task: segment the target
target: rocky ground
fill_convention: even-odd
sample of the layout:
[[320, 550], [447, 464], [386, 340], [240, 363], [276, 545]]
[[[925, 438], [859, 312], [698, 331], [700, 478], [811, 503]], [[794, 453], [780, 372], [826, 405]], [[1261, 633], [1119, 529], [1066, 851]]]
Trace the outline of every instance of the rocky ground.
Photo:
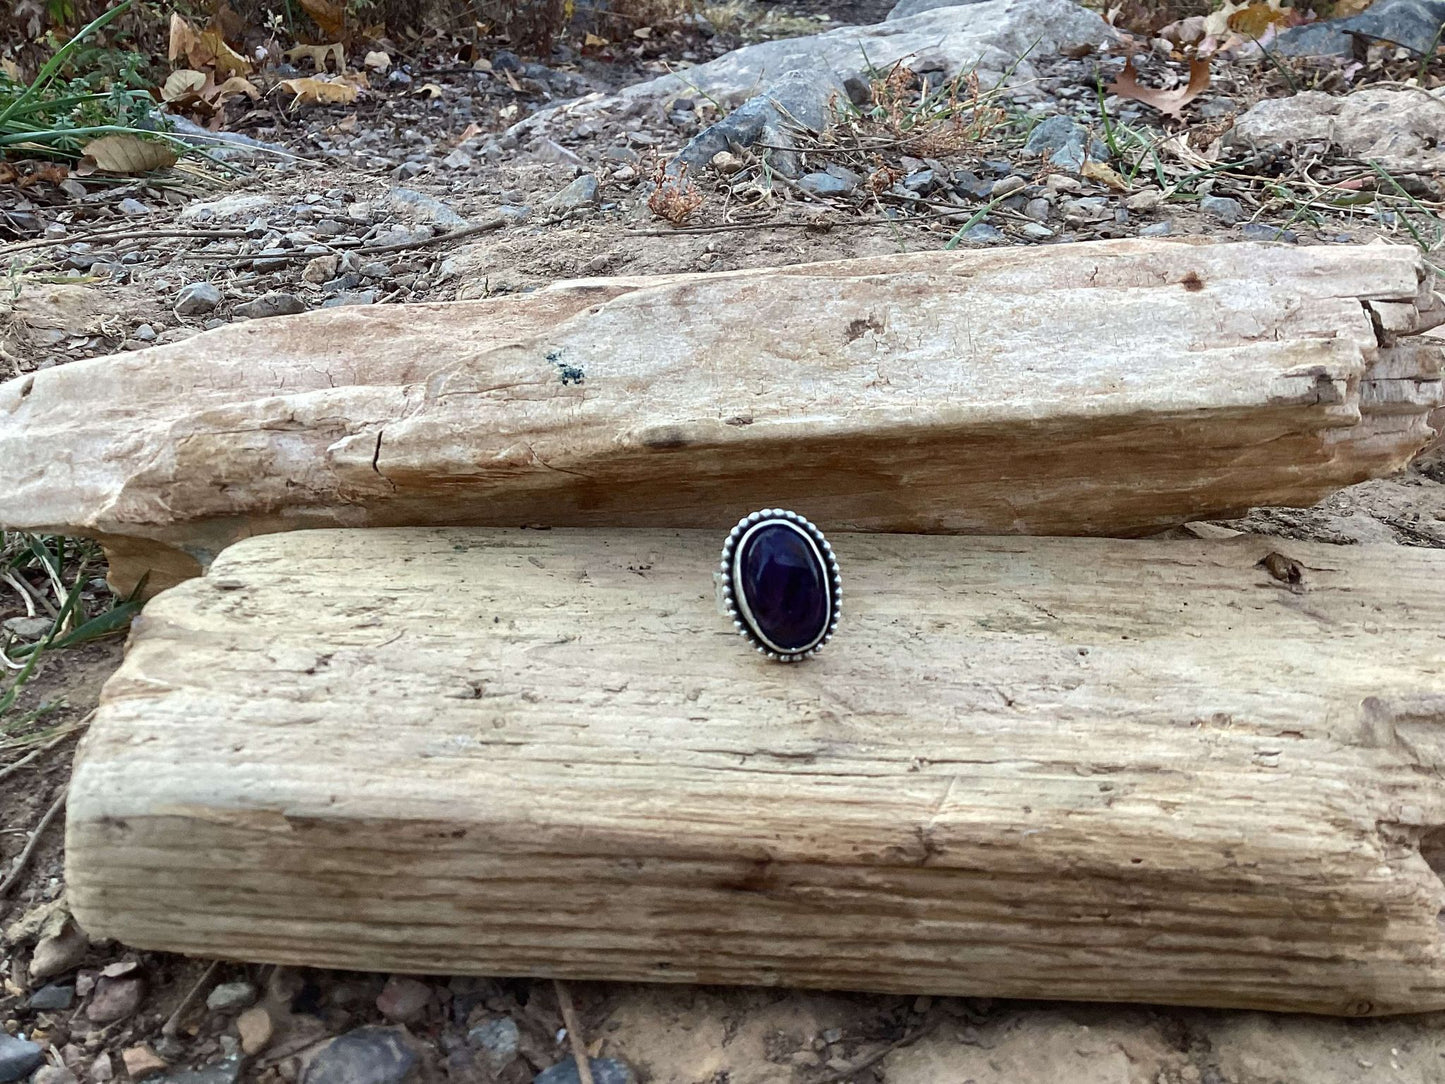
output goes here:
[[[995, 90], [928, 56], [903, 75], [887, 64], [841, 85], [841, 119], [819, 131], [785, 133], [787, 146], [735, 140], [683, 179], [660, 171], [742, 97], [683, 87], [629, 96], [618, 88], [723, 57], [746, 37], [882, 21], [886, 3], [795, 4], [744, 33], [693, 18], [598, 55], [564, 49], [542, 63], [497, 47], [482, 60], [398, 56], [357, 103], [289, 109], [266, 97], [227, 126], [254, 141], [157, 177], [128, 179], [26, 174], [0, 186], [0, 234], [9, 290], [0, 292], [0, 377], [188, 337], [223, 324], [332, 306], [473, 298], [529, 290], [564, 277], [721, 270], [952, 246], [1044, 245], [1131, 235], [1309, 244], [1440, 244], [1438, 173], [1444, 109], [1415, 78], [1417, 59], [1395, 47], [1319, 64], [1228, 49], [1212, 59], [1211, 84], [1170, 115], [1117, 87], [1131, 46], [1141, 83], [1180, 94], [1190, 68], [1176, 41], [1107, 31], [1028, 56]], [[558, 989], [549, 981], [342, 974], [195, 960], [88, 942], [65, 912], [61, 833], [51, 827], [1, 899], [0, 1081], [164, 1079], [175, 1083], [456, 1081], [561, 1084], [578, 1078]], [[599, 1084], [638, 1080], [684, 1084], [1057, 1081], [1121, 1084], [1251, 1084], [1445, 1080], [1445, 1017], [1346, 1021], [1199, 1010], [573, 983], [574, 1021]], [[59, 739], [0, 771], [0, 854], [7, 869], [65, 788], [75, 736], [120, 652], [112, 641], [46, 655], [16, 710], [65, 702], [45, 718]], [[1312, 510], [1258, 510], [1230, 527], [1336, 542], [1445, 546], [1445, 476], [1435, 452], [1398, 477], [1355, 486]], [[25, 613], [0, 595], [0, 618], [23, 641]]]

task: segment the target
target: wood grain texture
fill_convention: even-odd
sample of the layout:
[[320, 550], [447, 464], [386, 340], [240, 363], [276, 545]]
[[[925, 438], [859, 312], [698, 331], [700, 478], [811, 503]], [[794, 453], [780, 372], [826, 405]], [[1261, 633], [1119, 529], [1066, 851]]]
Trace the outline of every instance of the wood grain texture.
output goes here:
[[1262, 538], [1183, 542], [833, 534], [846, 588], [840, 635], [818, 658], [790, 667], [759, 659], [717, 613], [711, 578], [721, 540], [714, 532], [423, 529], [313, 532], [248, 539], [145, 609], [79, 756], [69, 801], [67, 893], [90, 935], [199, 955], [405, 972], [517, 974], [1177, 1003], [1364, 1014], [1445, 1008], [1440, 860], [1445, 848], [1445, 553], [1393, 547], [1333, 547]]
[[173, 345], [68, 365], [0, 385], [0, 524], [100, 536], [111, 549], [113, 582], [126, 589], [148, 569], [155, 587], [194, 574], [227, 544], [250, 535], [308, 527], [421, 525], [725, 527], [756, 506], [804, 504], [839, 529], [929, 532], [1134, 535], [1261, 505], [1309, 505], [1338, 487], [1399, 468], [1433, 434], [1425, 420], [1440, 398], [1440, 346], [1414, 337], [1441, 317], [1415, 250], [1127, 241], [991, 251], [937, 252], [729, 273], [567, 282], [532, 295], [438, 305], [351, 307], [228, 326]]

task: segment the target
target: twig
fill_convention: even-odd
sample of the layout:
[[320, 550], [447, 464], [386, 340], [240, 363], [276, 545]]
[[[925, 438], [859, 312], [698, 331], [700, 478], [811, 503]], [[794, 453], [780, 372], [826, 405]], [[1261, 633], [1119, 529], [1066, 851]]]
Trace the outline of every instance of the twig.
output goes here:
[[931, 1020], [926, 1022], [913, 1031], [859, 1061], [852, 1066], [818, 1078], [809, 1084], [839, 1084], [870, 1068], [883, 1060], [894, 1051], [912, 1044], [933, 1031], [942, 1020], [936, 1016]]
[[199, 1000], [203, 990], [207, 989], [221, 965], [221, 961], [217, 960], [211, 962], [202, 975], [191, 988], [161, 1028], [163, 1035], [174, 1036], [179, 1030], [183, 1017]]
[[230, 238], [248, 236], [248, 230], [227, 228], [206, 230], [154, 229], [99, 231], [85, 234], [35, 239], [0, 246], [0, 257], [22, 250], [86, 242], [103, 241], [144, 240], [169, 237]]
[[568, 988], [562, 980], [554, 978], [554, 987], [578, 1073], [580, 1084], [594, 1084], [588, 1053], [582, 1037], [576, 1013]]
[[93, 716], [93, 710], [81, 723], [59, 735], [43, 746], [34, 750], [22, 758], [0, 769], [0, 782], [55, 747], [82, 727], [89, 721], [89, 716]]
[[64, 805], [67, 791], [63, 790], [45, 813], [31, 835], [30, 839], [15, 861], [10, 872], [0, 884], [0, 898], [4, 898], [19, 880], [45, 831]]

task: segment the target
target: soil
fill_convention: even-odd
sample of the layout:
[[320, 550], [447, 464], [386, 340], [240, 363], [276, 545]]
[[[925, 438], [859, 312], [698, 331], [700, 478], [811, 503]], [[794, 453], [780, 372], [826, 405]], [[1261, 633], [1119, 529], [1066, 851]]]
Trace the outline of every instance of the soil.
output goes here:
[[[502, 134], [506, 125], [547, 102], [657, 74], [671, 53], [705, 60], [736, 41], [675, 31], [653, 46], [520, 68], [514, 88], [444, 56], [417, 63], [407, 82], [381, 80], [362, 108], [252, 109], [229, 126], [303, 157], [253, 157], [235, 175], [207, 166], [172, 187], [145, 181], [26, 187], [6, 215], [21, 243], [7, 251], [22, 286], [0, 328], [0, 377], [183, 338], [238, 318], [237, 308], [270, 292], [290, 293], [304, 306], [471, 298], [526, 291], [565, 277], [725, 270], [942, 247], [968, 218], [815, 205], [778, 188], [747, 205], [722, 177], [698, 178], [706, 203], [681, 231], [647, 212], [644, 185], [656, 160], [710, 118], [706, 102], [679, 116], [623, 117], [573, 128], [560, 142], [526, 151]], [[620, 1059], [655, 1084], [818, 1084], [846, 1080], [917, 1084], [1055, 1081], [1085, 1084], [1257, 1084], [1445, 1081], [1445, 1013], [1377, 1021], [1189, 1009], [594, 983], [571, 987], [593, 1056]], [[52, 827], [0, 909], [3, 1027], [53, 1044], [55, 1062], [85, 1080], [125, 1079], [121, 1053], [148, 1043], [175, 1067], [210, 1064], [235, 1045], [235, 1014], [192, 1007], [172, 1037], [162, 1028], [195, 985], [244, 980], [256, 986], [276, 1033], [241, 1079], [292, 1082], [328, 1037], [389, 1019], [376, 1004], [388, 977], [209, 962], [98, 943], [64, 976], [85, 982], [110, 963], [133, 961], [147, 991], [138, 1012], [114, 1024], [92, 1025], [82, 1010], [30, 1011], [28, 968], [41, 925], [64, 898], [62, 832]], [[424, 1080], [519, 1081], [569, 1056], [555, 990], [549, 981], [426, 978], [432, 999], [406, 1026]], [[1330, 542], [1445, 546], [1445, 471], [1437, 450], [1397, 476], [1352, 487], [1309, 509], [1259, 509], [1228, 527]], [[65, 701], [45, 718], [58, 732], [82, 722], [121, 655], [113, 642], [46, 654], [18, 709]], [[68, 736], [0, 783], [0, 868], [7, 868], [67, 780], [75, 740]], [[1244, 237], [1248, 221], [1226, 226], [1189, 203], [1130, 216], [1106, 187], [1085, 188], [1109, 204], [1096, 221], [1056, 224], [1055, 242], [1124, 235], [1167, 220], [1174, 236]], [[1304, 226], [1264, 200], [1246, 201], [1253, 223], [1290, 228], [1297, 244], [1408, 240], [1398, 225], [1345, 211]], [[1050, 58], [1027, 98], [1093, 95], [1095, 58]], [[508, 1016], [522, 1035], [516, 1060], [500, 1069], [482, 1067], [468, 1048], [467, 1029]], [[947, 166], [1042, 177], [1014, 134]], [[791, 0], [785, 14], [860, 23], [881, 20], [888, 2]], [[1269, 91], [1266, 74], [1221, 72], [1211, 97], [1218, 118]], [[451, 240], [456, 223], [429, 203], [394, 204], [399, 187], [430, 197], [470, 224], [512, 207], [505, 225]], [[602, 182], [598, 206], [556, 210], [548, 201], [583, 171]], [[174, 305], [185, 284], [211, 282], [222, 299], [208, 311], [180, 315]], [[1026, 243], [1020, 215], [1002, 220], [999, 238], [963, 244]], [[363, 244], [403, 246], [368, 257]]]

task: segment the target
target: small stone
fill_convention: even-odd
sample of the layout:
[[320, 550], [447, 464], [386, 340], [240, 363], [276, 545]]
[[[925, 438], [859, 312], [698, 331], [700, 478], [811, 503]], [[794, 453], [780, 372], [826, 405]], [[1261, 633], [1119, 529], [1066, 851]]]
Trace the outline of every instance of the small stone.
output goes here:
[[582, 159], [576, 154], [550, 139], [543, 138], [531, 152], [531, 156], [541, 162], [562, 166], [582, 168], [584, 164]]
[[960, 169], [953, 172], [949, 177], [955, 191], [961, 196], [979, 199], [984, 199], [988, 197], [995, 182], [980, 178], [974, 171]]
[[149, 1045], [142, 1044], [125, 1049], [122, 1053], [122, 1060], [128, 1075], [133, 1080], [138, 1080], [145, 1076], [163, 1071], [169, 1066]]
[[935, 173], [930, 169], [923, 169], [910, 174], [903, 179], [902, 186], [909, 191], [920, 193], [927, 193], [935, 184]]
[[148, 323], [144, 323], [135, 328], [133, 333], [133, 337], [142, 342], [153, 342], [156, 337], [156, 332], [153, 326]]
[[307, 263], [302, 273], [303, 280], [309, 283], [320, 285], [336, 277], [339, 265], [339, 257], [335, 255], [322, 255], [314, 258]]
[[1247, 239], [1259, 241], [1271, 241], [1289, 243], [1297, 243], [1298, 237], [1294, 231], [1261, 223], [1252, 222], [1245, 224], [1242, 228], [1242, 235]]
[[178, 315], [197, 315], [210, 312], [220, 303], [221, 295], [217, 287], [205, 282], [197, 282], [184, 285], [178, 293], [174, 309]]
[[102, 1024], [111, 1023], [128, 1017], [138, 1009], [143, 998], [144, 986], [142, 978], [128, 976], [119, 978], [103, 977], [97, 980], [96, 987], [85, 1014], [93, 1023]]
[[9, 618], [0, 623], [0, 628], [22, 640], [29, 641], [36, 641], [50, 632], [55, 623], [51, 618], [38, 616], [36, 617], [17, 617]]
[[[467, 226], [467, 220], [450, 206], [426, 194], [405, 188], [393, 188], [386, 193], [382, 201], [386, 208], [411, 223], [434, 226], [444, 230], [458, 229]], [[353, 205], [353, 208], [366, 205]]]
[[745, 164], [741, 158], [728, 151], [718, 151], [710, 160], [711, 166], [721, 174], [725, 176], [731, 176], [741, 171]]
[[1022, 235], [1032, 240], [1048, 240], [1054, 236], [1054, 231], [1037, 222], [1028, 222], [1019, 227]]
[[29, 1084], [77, 1084], [77, 1077], [67, 1068], [50, 1065], [45, 1065], [36, 1070], [30, 1079]]
[[1172, 232], [1171, 222], [1163, 221], [1144, 226], [1139, 232], [1140, 236], [1153, 237], [1169, 236]]
[[1124, 201], [1125, 208], [1131, 211], [1140, 212], [1148, 212], [1156, 209], [1163, 204], [1163, 194], [1156, 189], [1144, 189], [1127, 197]]
[[1233, 225], [1242, 217], [1243, 208], [1239, 201], [1230, 197], [1206, 196], [1199, 201], [1199, 207], [1202, 212], [1217, 218], [1226, 225]]
[[306, 311], [306, 304], [293, 294], [281, 292], [267, 292], [254, 300], [235, 307], [236, 315], [251, 319], [260, 319], [288, 315], [295, 315]]
[[145, 204], [133, 198], [125, 198], [117, 205], [117, 209], [121, 214], [134, 217], [145, 216], [152, 213], [152, 209]]
[[110, 1055], [105, 1052], [101, 1052], [91, 1065], [87, 1075], [94, 1084], [105, 1084], [113, 1079], [114, 1073], [113, 1066]]
[[35, 1070], [44, 1060], [44, 1050], [39, 1044], [12, 1036], [0, 1031], [0, 1084], [22, 1080]]
[[1075, 172], [1081, 170], [1087, 158], [1106, 161], [1109, 149], [1096, 138], [1091, 138], [1087, 129], [1077, 121], [1067, 116], [1057, 115], [1046, 119], [1034, 128], [1024, 146], [1025, 151], [1046, 156], [1050, 164]]
[[1000, 198], [1019, 191], [1028, 185], [1025, 178], [1017, 175], [1009, 175], [994, 182], [989, 191], [989, 198]]
[[213, 1012], [233, 1012], [247, 1007], [253, 1004], [257, 997], [257, 988], [246, 980], [219, 984], [211, 990], [206, 999], [207, 1009]]
[[1048, 190], [1057, 194], [1078, 192], [1082, 187], [1082, 182], [1078, 179], [1062, 173], [1049, 174], [1045, 181], [1045, 186]]
[[[610, 1058], [590, 1058], [588, 1064], [595, 1084], [636, 1084], [637, 1079], [631, 1067], [619, 1060]], [[532, 1084], [581, 1084], [575, 1059], [568, 1058], [547, 1068], [534, 1077]]]
[[1035, 223], [1046, 222], [1053, 208], [1049, 201], [1040, 197], [1029, 200], [1023, 208], [1023, 214]]
[[391, 277], [391, 268], [381, 260], [372, 260], [360, 265], [358, 272], [363, 278], [372, 279], [385, 279]]
[[842, 196], [852, 192], [855, 186], [844, 180], [825, 172], [806, 173], [798, 179], [798, 186], [810, 194], [821, 197]]
[[975, 242], [990, 243], [1003, 240], [1003, 234], [995, 227], [986, 223], [978, 223], [966, 230], [963, 235], [963, 239]]
[[473, 163], [472, 157], [458, 148], [449, 153], [441, 162], [444, 167], [451, 170], [465, 170], [470, 168]]
[[173, 1072], [161, 1079], [157, 1084], [238, 1084], [245, 1058], [239, 1054], [229, 1054], [197, 1070]]
[[362, 1027], [336, 1038], [316, 1055], [309, 1065], [302, 1079], [302, 1084], [403, 1084], [417, 1062], [417, 1054], [405, 1043], [404, 1034], [394, 1029], [378, 1027]]
[[45, 1011], [66, 1010], [72, 1006], [75, 994], [74, 987], [70, 985], [51, 984], [40, 988], [30, 995], [26, 1006], [33, 1011]]
[[599, 185], [597, 177], [593, 174], [587, 173], [578, 177], [550, 199], [547, 205], [551, 210], [565, 212], [595, 206], [599, 201]]
[[375, 303], [376, 295], [373, 290], [349, 290], [340, 292], [322, 303], [322, 308], [330, 308], [354, 305], [369, 305]]
[[58, 186], [61, 191], [73, 199], [82, 199], [87, 195], [87, 191], [84, 185], [73, 178], [67, 178]]
[[520, 1032], [518, 1026], [511, 1018], [503, 1016], [485, 1022], [470, 1029], [466, 1035], [469, 1043], [482, 1049], [484, 1057], [493, 1073], [498, 1073], [513, 1061], [519, 1054]]
[[253, 1056], [265, 1048], [270, 1042], [274, 1033], [274, 1025], [268, 1012], [263, 1006], [255, 1006], [241, 1013], [237, 1020], [237, 1029], [240, 1039], [242, 1051], [249, 1056]]
[[376, 1000], [377, 1009], [391, 1021], [398, 1023], [410, 1023], [420, 1018], [431, 1004], [433, 999], [433, 991], [428, 984], [403, 976], [391, 976]]
[[518, 205], [525, 204], [527, 197], [526, 192], [521, 189], [505, 189], [500, 195], [501, 201], [506, 204]]
[[[426, 166], [422, 162], [402, 162], [392, 172], [392, 176], [406, 180], [414, 179], [426, 170]], [[393, 78], [400, 73], [392, 73]]]

